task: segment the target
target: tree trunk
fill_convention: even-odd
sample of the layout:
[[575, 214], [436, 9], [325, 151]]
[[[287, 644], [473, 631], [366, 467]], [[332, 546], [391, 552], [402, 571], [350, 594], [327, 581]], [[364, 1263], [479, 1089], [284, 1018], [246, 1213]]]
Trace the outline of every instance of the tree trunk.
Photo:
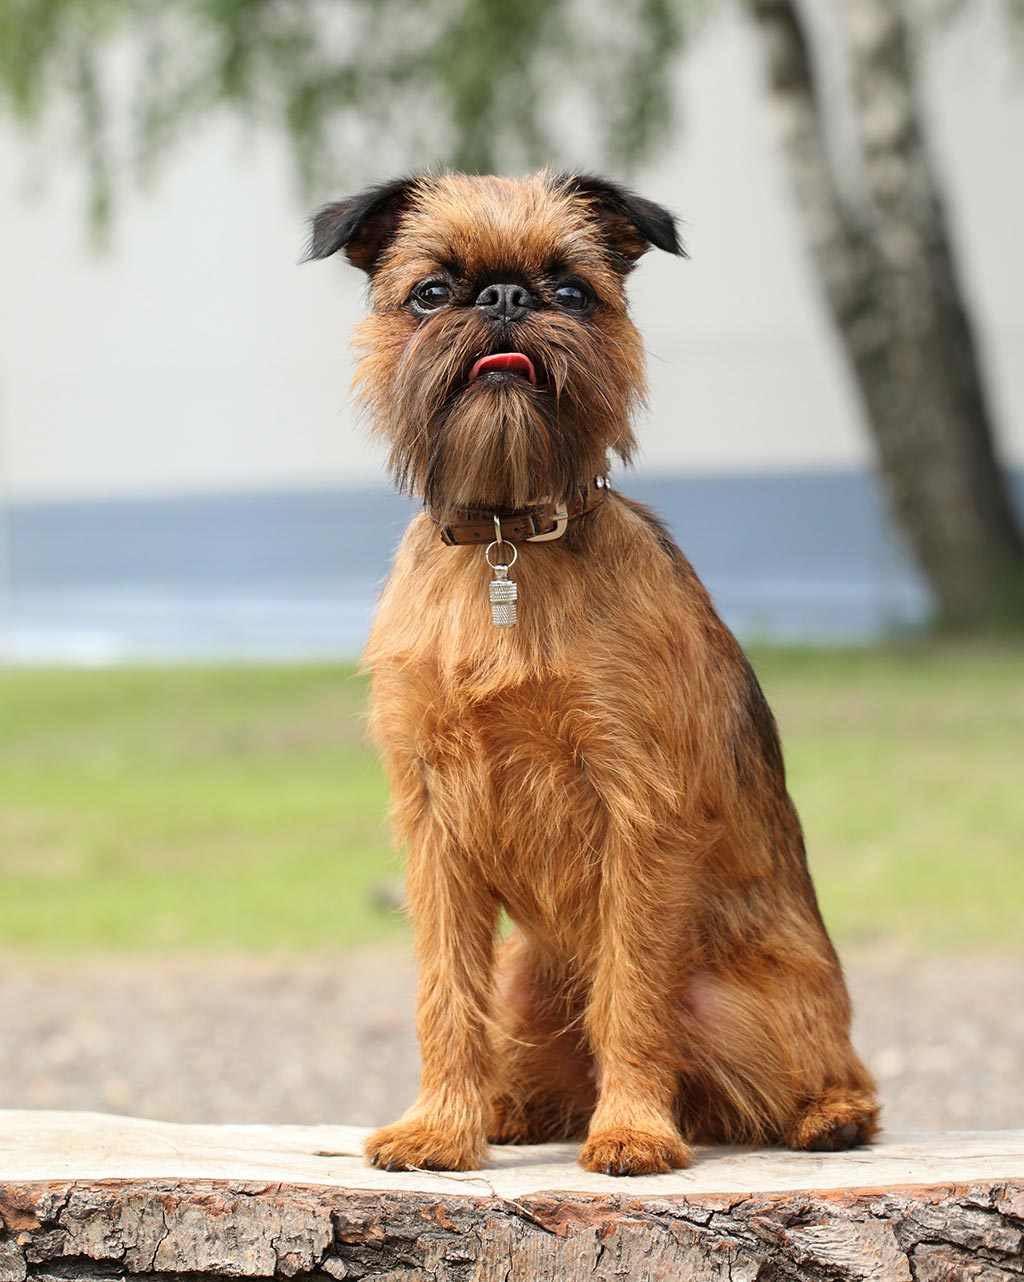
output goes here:
[[810, 42], [794, 0], [750, 0], [762, 46], [782, 147], [810, 251], [869, 422], [893, 512], [932, 590], [942, 626], [978, 630], [1024, 619], [1024, 546], [1004, 474], [999, 465], [977, 348], [960, 286], [937, 183], [924, 138], [906, 24], [898, 0], [844, 0], [841, 6], [855, 129], [863, 166], [863, 196], [854, 206], [840, 194], [830, 150]]
[[1024, 1268], [1024, 1136], [1020, 1131], [889, 1136], [867, 1149], [844, 1153], [791, 1153], [777, 1150], [701, 1149], [691, 1170], [673, 1175], [619, 1179], [582, 1172], [570, 1144], [494, 1150], [488, 1170], [464, 1173], [389, 1173], [368, 1168], [360, 1152], [366, 1133], [348, 1127], [185, 1126], [97, 1115], [0, 1111], [0, 1282], [217, 1282], [227, 1278], [308, 1282], [676, 1282], [954, 1282], [1020, 1282]]

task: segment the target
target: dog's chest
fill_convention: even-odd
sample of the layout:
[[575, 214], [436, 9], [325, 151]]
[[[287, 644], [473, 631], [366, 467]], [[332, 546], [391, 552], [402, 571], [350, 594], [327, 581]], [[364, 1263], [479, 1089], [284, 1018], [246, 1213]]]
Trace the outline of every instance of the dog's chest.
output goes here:
[[586, 693], [568, 679], [545, 676], [480, 696], [454, 684], [434, 682], [424, 673], [414, 682], [407, 671], [400, 689], [375, 680], [374, 722], [397, 796], [415, 796], [418, 823], [443, 824], [458, 847], [472, 860], [516, 920], [538, 924], [577, 916], [599, 871], [598, 861], [607, 819], [607, 808], [587, 769], [588, 740], [594, 733], [593, 711], [587, 708]]

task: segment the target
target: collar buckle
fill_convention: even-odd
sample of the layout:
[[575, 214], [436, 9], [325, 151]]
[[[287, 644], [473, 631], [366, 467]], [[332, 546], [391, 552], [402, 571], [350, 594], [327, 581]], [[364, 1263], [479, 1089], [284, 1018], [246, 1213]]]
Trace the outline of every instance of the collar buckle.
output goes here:
[[[526, 541], [537, 542], [558, 540], [565, 532], [569, 519], [566, 506], [564, 505], [556, 509], [552, 515], [554, 526], [551, 530], [526, 536]], [[533, 522], [536, 526], [536, 517]]]

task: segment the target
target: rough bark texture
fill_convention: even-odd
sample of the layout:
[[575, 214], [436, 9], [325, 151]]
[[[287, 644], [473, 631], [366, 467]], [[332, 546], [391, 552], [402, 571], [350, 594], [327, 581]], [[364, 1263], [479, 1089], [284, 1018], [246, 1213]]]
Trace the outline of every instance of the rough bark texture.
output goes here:
[[89, 1114], [0, 1112], [0, 1282], [146, 1278], [154, 1282], [230, 1278], [372, 1279], [376, 1282], [575, 1282], [675, 1282], [778, 1282], [783, 1279], [888, 1282], [1024, 1278], [1024, 1131], [890, 1135], [868, 1150], [833, 1154], [701, 1149], [693, 1169], [669, 1175], [621, 1181], [580, 1171], [570, 1144], [493, 1150], [488, 1170], [460, 1175], [420, 1172], [390, 1174], [367, 1167], [360, 1153], [367, 1132], [347, 1127], [182, 1126]]
[[682, 1278], [737, 1282], [773, 1279], [867, 1280], [1012, 1279], [1024, 1276], [1024, 1186], [1018, 1183], [847, 1192], [645, 1198], [557, 1193], [510, 1199], [203, 1181], [151, 1181], [38, 1183], [0, 1188], [0, 1282], [44, 1279], [205, 1277], [374, 1279], [383, 1282], [515, 1282], [548, 1278], [648, 1282]]
[[795, 0], [750, 0], [762, 45], [781, 143], [811, 254], [866, 412], [894, 512], [935, 595], [941, 620], [951, 626], [970, 627], [1004, 621], [1024, 608], [1024, 545], [997, 457], [992, 417], [986, 401], [979, 357], [947, 229], [939, 187], [924, 138], [906, 22], [899, 0], [844, 0], [840, 6], [852, 97], [852, 114], [862, 162], [863, 188], [855, 207], [844, 201], [836, 182], [809, 40]]

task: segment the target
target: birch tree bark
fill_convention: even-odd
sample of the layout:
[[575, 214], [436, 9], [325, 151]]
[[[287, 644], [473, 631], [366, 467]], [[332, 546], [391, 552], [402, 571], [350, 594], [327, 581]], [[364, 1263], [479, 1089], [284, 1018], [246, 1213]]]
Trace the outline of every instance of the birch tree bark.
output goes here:
[[994, 425], [985, 393], [979, 355], [958, 275], [938, 183], [925, 138], [906, 19], [899, 0], [842, 0], [839, 6], [851, 92], [851, 112], [862, 163], [863, 188], [855, 202], [839, 190], [809, 33], [795, 0], [749, 0], [762, 51], [779, 138], [809, 250], [857, 388], [878, 455], [892, 510], [935, 596], [940, 624], [962, 630], [1019, 623], [1024, 616], [1024, 543], [996, 451]]

